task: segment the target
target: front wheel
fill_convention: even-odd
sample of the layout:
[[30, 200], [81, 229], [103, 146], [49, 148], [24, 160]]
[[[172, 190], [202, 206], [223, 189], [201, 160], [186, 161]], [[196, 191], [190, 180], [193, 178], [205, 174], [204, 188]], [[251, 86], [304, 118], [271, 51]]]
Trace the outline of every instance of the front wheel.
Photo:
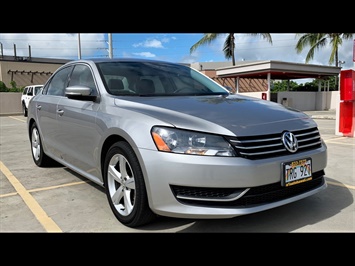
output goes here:
[[130, 227], [138, 227], [151, 222], [157, 215], [153, 213], [149, 207], [145, 184], [141, 168], [138, 160], [133, 150], [128, 143], [120, 141], [112, 145], [106, 156], [104, 164], [104, 180], [105, 190], [111, 209], [118, 220], [123, 224]]

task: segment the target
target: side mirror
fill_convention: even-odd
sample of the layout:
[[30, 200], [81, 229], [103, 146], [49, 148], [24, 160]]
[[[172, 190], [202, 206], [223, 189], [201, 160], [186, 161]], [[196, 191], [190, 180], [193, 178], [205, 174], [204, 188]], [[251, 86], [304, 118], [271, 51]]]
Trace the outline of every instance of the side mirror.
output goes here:
[[70, 86], [65, 89], [65, 96], [66, 96], [70, 99], [85, 100], [89, 100], [93, 101], [96, 100], [97, 96], [93, 95], [89, 95], [91, 94], [91, 90], [89, 87], [81, 86]]

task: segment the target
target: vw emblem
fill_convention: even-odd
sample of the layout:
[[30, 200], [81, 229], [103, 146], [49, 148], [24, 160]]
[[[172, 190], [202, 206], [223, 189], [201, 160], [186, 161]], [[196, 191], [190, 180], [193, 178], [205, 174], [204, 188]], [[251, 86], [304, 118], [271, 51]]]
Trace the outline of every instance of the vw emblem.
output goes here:
[[294, 134], [290, 132], [286, 131], [288, 132], [284, 132], [282, 136], [282, 141], [284, 145], [289, 152], [294, 153], [298, 150], [298, 142]]

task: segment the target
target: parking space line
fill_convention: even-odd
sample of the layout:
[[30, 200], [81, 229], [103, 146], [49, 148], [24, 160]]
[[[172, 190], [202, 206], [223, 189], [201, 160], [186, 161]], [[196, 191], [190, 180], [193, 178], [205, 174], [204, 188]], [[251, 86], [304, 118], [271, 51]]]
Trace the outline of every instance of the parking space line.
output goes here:
[[62, 232], [62, 231], [58, 226], [46, 213], [38, 203], [32, 196], [29, 192], [19, 181], [4, 164], [0, 161], [0, 169], [1, 171], [7, 178], [24, 201], [29, 208], [47, 232]]
[[[30, 193], [34, 192], [43, 191], [54, 189], [71, 186], [83, 184], [93, 182], [89, 180], [86, 181], [83, 181], [68, 183], [60, 185], [53, 186], [40, 188], [31, 189], [27, 190]], [[12, 196], [19, 194], [16, 192], [12, 192], [14, 193], [0, 194], [0, 198]]]
[[336, 142], [339, 140], [346, 140], [349, 138], [347, 137], [339, 137], [337, 138], [333, 138], [325, 140], [323, 140], [327, 143], [331, 142], [334, 143], [344, 145], [355, 145], [355, 144], [351, 143]]
[[344, 187], [346, 188], [355, 190], [355, 186], [348, 185], [340, 183], [333, 182], [331, 181], [327, 181], [327, 183], [335, 186]]
[[355, 143], [348, 143], [333, 141], [328, 141], [325, 143], [329, 143], [342, 145], [346, 145], [349, 146], [347, 145], [354, 146], [355, 146]]
[[27, 120], [20, 119], [16, 117], [10, 116], [8, 117], [22, 122], [27, 122]]
[[28, 190], [30, 192], [44, 191], [48, 190], [53, 189], [64, 187], [72, 186], [86, 183], [90, 183], [91, 181], [89, 180], [87, 181], [81, 181], [69, 183], [64, 184], [60, 185], [53, 186], [41, 188], [39, 188]]

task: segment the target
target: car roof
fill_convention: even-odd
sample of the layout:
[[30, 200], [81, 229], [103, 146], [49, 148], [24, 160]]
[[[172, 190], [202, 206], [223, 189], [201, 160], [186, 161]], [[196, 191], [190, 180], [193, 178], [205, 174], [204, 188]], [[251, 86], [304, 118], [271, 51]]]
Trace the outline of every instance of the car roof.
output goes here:
[[24, 88], [32, 87], [43, 86], [43, 84], [37, 84], [33, 85], [28, 85]]

